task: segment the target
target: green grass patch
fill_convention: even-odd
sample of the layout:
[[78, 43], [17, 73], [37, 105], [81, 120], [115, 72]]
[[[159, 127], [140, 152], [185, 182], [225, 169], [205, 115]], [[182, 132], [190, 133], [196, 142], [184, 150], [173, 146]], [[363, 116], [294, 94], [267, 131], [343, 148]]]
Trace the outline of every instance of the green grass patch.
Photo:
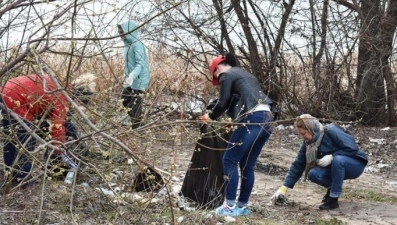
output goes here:
[[336, 218], [333, 217], [329, 219], [316, 219], [315, 224], [318, 225], [343, 225], [347, 224], [341, 221]]
[[397, 202], [397, 197], [386, 195], [388, 194], [376, 192], [372, 190], [360, 189], [362, 190], [352, 189], [348, 189], [344, 191], [343, 197], [347, 199], [358, 199], [370, 202], [383, 202], [387, 203], [396, 204]]

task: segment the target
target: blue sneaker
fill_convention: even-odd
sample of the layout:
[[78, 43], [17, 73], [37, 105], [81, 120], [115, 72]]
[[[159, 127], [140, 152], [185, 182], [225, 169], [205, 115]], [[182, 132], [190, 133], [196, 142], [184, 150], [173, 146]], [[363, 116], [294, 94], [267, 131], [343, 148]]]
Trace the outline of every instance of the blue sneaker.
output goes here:
[[219, 216], [240, 216], [249, 215], [251, 212], [248, 208], [244, 207], [242, 208], [235, 206], [232, 207], [225, 204], [215, 209], [215, 214]]
[[237, 213], [238, 217], [239, 216], [243, 215], [241, 216], [249, 215], [251, 214], [251, 210], [250, 210], [246, 207], [241, 207], [243, 208], [237, 207], [236, 207], [238, 212]]

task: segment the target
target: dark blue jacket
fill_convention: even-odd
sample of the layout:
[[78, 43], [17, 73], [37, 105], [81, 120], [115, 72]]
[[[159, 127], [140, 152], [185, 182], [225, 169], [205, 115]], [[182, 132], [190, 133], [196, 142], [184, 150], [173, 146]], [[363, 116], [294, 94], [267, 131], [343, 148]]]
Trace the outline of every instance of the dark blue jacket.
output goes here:
[[[324, 135], [320, 145], [317, 152], [317, 159], [319, 159], [326, 155], [331, 154], [334, 156], [339, 155], [343, 155], [352, 157], [357, 159], [361, 161], [366, 165], [368, 161], [367, 155], [361, 150], [360, 150], [355, 141], [353, 136], [346, 132], [338, 126], [334, 124], [327, 124], [324, 129]], [[295, 160], [291, 165], [284, 182], [284, 186], [289, 188], [293, 188], [295, 184], [300, 178], [305, 170], [306, 164], [306, 145], [304, 141], [301, 146], [297, 156]]]

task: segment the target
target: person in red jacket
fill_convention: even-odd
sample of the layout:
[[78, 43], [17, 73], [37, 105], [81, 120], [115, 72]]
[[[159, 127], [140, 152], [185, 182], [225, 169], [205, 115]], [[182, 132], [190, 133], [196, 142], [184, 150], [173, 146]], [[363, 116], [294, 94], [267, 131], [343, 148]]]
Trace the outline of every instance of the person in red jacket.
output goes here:
[[[2, 123], [4, 131], [8, 138], [3, 148], [3, 153], [4, 161], [7, 170], [12, 171], [10, 175], [17, 179], [24, 178], [30, 173], [32, 166], [28, 151], [33, 151], [36, 144], [36, 139], [30, 135], [26, 129], [18, 123], [16, 119], [11, 116], [6, 111], [10, 110], [14, 112], [34, 131], [35, 127], [32, 122], [38, 119], [50, 119], [50, 135], [53, 140], [63, 143], [66, 141], [67, 132], [66, 128], [72, 126], [67, 119], [70, 103], [57, 87], [48, 74], [43, 76], [32, 74], [13, 78], [7, 81], [0, 90], [1, 100], [7, 110], [2, 110], [3, 118]], [[87, 79], [76, 79], [77, 83], [73, 83], [73, 89], [81, 89], [84, 85], [89, 88], [89, 85], [95, 89], [95, 85], [87, 84]], [[18, 162], [13, 162], [19, 156]], [[95, 79], [89, 81], [95, 83]]]

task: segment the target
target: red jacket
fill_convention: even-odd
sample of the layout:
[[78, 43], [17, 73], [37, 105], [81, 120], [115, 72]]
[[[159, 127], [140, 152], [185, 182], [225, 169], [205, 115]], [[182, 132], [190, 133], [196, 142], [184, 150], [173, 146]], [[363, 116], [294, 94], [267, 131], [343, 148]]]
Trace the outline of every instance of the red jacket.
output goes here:
[[[37, 75], [31, 74], [26, 76], [21, 76], [8, 80], [1, 90], [3, 101], [6, 107], [25, 119], [25, 120], [32, 121], [36, 118], [42, 117], [51, 119], [51, 129], [50, 133], [53, 139], [58, 141], [65, 142], [66, 138], [65, 122], [67, 118], [67, 114], [70, 104], [60, 91], [56, 91], [56, 86], [48, 75], [44, 75], [44, 79], [46, 80], [46, 89], [43, 85], [43, 79]], [[43, 93], [45, 89], [47, 93]]]

